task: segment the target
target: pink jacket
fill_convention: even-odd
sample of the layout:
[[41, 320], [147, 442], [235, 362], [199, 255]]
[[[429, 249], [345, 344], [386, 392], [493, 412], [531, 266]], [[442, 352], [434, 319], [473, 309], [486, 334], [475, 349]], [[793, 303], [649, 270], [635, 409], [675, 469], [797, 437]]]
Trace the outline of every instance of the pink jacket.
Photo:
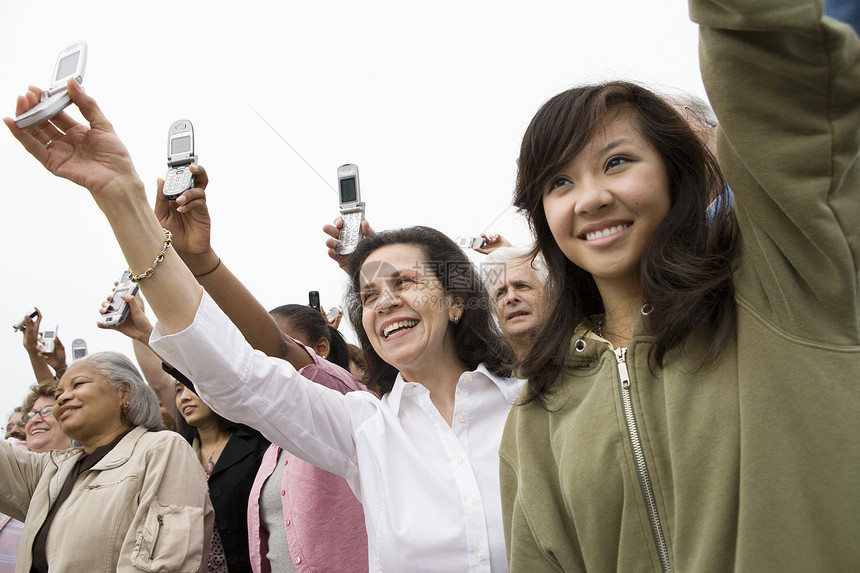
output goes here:
[[[326, 572], [368, 572], [367, 539], [363, 509], [344, 479], [314, 466], [287, 452], [281, 487], [284, 521], [290, 553], [297, 573]], [[248, 528], [251, 565], [255, 573], [270, 573], [269, 564], [265, 558], [268, 548], [262, 534], [259, 503], [262, 485], [275, 469], [281, 449], [273, 443], [265, 453], [250, 493], [248, 505]], [[298, 371], [306, 378], [343, 393], [367, 389], [348, 372], [318, 356], [310, 349], [305, 347], [314, 362]]]

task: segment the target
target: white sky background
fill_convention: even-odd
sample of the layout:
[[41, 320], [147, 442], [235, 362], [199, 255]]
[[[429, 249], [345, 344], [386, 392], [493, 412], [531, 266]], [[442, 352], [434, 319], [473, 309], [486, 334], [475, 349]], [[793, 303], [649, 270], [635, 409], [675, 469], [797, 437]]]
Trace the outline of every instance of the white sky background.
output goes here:
[[[4, 2], [0, 21], [0, 112], [13, 116], [16, 97], [31, 84], [47, 86], [57, 54], [68, 45], [84, 39], [90, 48], [84, 86], [96, 98], [129, 150], [152, 198], [156, 179], [166, 174], [166, 134], [174, 119], [190, 119], [196, 130], [196, 152], [212, 178], [207, 194], [213, 219], [213, 246], [224, 261], [268, 309], [284, 303], [306, 303], [308, 290], [319, 290], [325, 307], [340, 304], [346, 275], [326, 256], [321, 226], [337, 216], [336, 167], [345, 163], [358, 163], [368, 218], [376, 229], [422, 224], [436, 227], [451, 236], [497, 232], [524, 246], [529, 240], [528, 228], [510, 205], [520, 139], [534, 112], [550, 96], [579, 83], [622, 78], [678, 88], [704, 96], [698, 70], [696, 27], [688, 19], [686, 3], [675, 0], [539, 1], [442, 0], [431, 3], [367, 1], [267, 2], [48, 2]], [[107, 223], [86, 190], [48, 174], [3, 127], [0, 137], [0, 167], [3, 207], [0, 214], [3, 253], [0, 262], [0, 354], [4, 368], [0, 404], [2, 419], [23, 399], [34, 378], [20, 335], [9, 327], [35, 305], [44, 313], [43, 328], [56, 325], [68, 351], [74, 338], [85, 338], [91, 352], [114, 349], [132, 355], [131, 343], [121, 334], [96, 329], [99, 305], [126, 266]], [[254, 112], [255, 108], [326, 180], [321, 180]], [[346, 321], [340, 328], [351, 340], [355, 338]]]

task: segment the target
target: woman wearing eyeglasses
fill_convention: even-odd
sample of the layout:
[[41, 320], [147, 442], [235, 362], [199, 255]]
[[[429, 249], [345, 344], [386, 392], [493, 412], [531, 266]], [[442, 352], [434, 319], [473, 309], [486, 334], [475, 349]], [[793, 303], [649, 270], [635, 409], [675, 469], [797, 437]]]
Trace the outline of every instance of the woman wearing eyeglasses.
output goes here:
[[205, 567], [208, 544], [212, 532], [213, 514], [202, 470], [192, 449], [179, 434], [165, 431], [157, 399], [130, 360], [120, 353], [100, 352], [74, 362], [57, 384], [50, 414], [46, 406], [38, 409], [46, 397], [38, 398], [28, 416], [28, 436], [35, 425], [54, 423], [80, 447], [47, 453], [24, 452], [0, 440], [0, 511], [24, 523], [15, 570], [20, 573], [59, 571], [66, 573], [88, 573], [92, 571], [199, 571]]
[[71, 446], [69, 438], [64, 434], [57, 421], [52, 414], [54, 406], [54, 395], [57, 385], [57, 380], [49, 379], [31, 387], [31, 392], [24, 404], [24, 415], [22, 419], [28, 449], [33, 452], [44, 453], [54, 450], [68, 450]]

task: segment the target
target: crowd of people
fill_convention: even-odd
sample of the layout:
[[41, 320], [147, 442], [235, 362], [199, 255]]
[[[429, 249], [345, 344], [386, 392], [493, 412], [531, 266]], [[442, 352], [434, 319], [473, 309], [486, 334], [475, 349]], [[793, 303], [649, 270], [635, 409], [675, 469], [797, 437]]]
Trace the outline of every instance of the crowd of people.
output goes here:
[[[40, 315], [24, 319], [21, 333], [38, 383], [9, 419], [0, 455], [0, 570], [31, 571], [520, 571], [852, 571], [860, 567], [860, 441], [860, 394], [852, 382], [860, 364], [860, 164], [860, 39], [850, 27], [824, 16], [815, 0], [690, 0], [690, 17], [700, 25], [701, 70], [711, 104], [664, 94], [625, 80], [578, 86], [551, 97], [535, 114], [522, 140], [513, 203], [527, 218], [535, 242], [515, 248], [499, 235], [486, 235], [480, 265], [444, 233], [422, 225], [375, 232], [366, 222], [354, 253], [336, 254], [341, 219], [324, 227], [329, 254], [349, 276], [345, 307], [360, 346], [352, 348], [320, 311], [289, 303], [267, 312], [211, 247], [206, 169], [195, 164], [196, 187], [169, 201], [159, 180], [154, 210], [123, 144], [93, 97], [71, 80], [67, 91], [87, 123], [78, 123], [65, 113], [23, 131], [6, 118], [11, 133], [48, 171], [85, 187], [105, 215], [142, 294], [124, 296], [129, 316], [113, 329], [133, 340], [136, 363], [121, 354], [100, 351], [66, 365], [62, 343], [49, 353], [39, 345]], [[39, 102], [40, 90], [33, 88], [16, 102], [19, 115]], [[145, 315], [143, 299], [159, 320], [153, 326]]]

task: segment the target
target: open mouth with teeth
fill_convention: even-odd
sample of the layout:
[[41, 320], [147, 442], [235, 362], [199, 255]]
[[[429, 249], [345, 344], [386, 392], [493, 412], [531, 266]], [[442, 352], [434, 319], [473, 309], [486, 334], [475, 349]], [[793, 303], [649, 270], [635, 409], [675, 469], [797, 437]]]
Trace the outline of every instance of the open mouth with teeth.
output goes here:
[[70, 414], [75, 411], [76, 411], [80, 408], [76, 407], [69, 407], [65, 409], [60, 413], [60, 420], [62, 420], [66, 418]]
[[586, 233], [585, 237], [584, 237], [586, 241], [590, 241], [610, 236], [629, 228], [630, 224], [623, 224], [621, 225], [613, 226], [602, 230]]
[[47, 432], [50, 430], [46, 428], [35, 428], [30, 431], [31, 436]]
[[389, 338], [392, 334], [406, 330], [410, 329], [417, 325], [419, 321], [415, 320], [401, 320], [403, 321], [398, 321], [385, 326], [382, 333], [384, 338]]

